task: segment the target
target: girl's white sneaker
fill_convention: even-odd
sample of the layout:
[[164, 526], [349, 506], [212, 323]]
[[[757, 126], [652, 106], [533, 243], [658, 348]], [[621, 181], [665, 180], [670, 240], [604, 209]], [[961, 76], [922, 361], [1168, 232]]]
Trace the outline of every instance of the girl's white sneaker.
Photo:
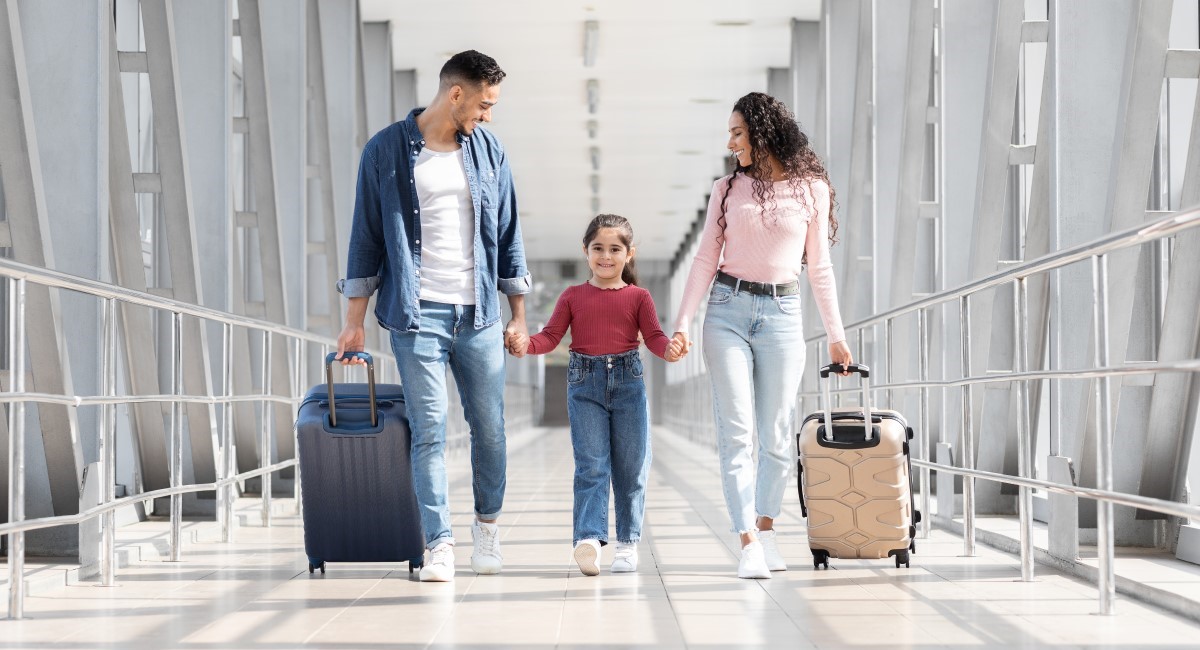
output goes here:
[[610, 566], [611, 573], [636, 572], [638, 563], [638, 553], [636, 543], [618, 543], [615, 551], [613, 560]]
[[599, 574], [598, 560], [600, 553], [600, 545], [598, 541], [593, 539], [585, 539], [576, 543], [573, 555], [575, 560], [583, 574], [589, 576], [595, 576]]

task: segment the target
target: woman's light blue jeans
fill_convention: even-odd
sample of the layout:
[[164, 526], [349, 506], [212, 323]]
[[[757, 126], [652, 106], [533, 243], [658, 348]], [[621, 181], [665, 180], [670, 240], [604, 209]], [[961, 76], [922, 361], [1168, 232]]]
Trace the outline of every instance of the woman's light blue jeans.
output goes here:
[[[753, 294], [716, 283], [710, 292], [703, 328], [703, 352], [713, 389], [713, 404], [723, 490], [734, 533], [755, 530], [757, 516], [776, 518], [780, 512], [784, 491], [795, 459], [792, 431], [796, 401], [806, 357], [799, 295], [778, 297]], [[754, 456], [757, 431], [757, 464]]]

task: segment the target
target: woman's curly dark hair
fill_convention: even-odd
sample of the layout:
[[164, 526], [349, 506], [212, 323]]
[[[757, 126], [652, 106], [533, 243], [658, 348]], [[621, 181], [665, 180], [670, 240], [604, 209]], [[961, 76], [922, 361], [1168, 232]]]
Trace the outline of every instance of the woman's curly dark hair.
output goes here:
[[802, 183], [820, 179], [828, 185], [830, 194], [829, 239], [831, 244], [836, 243], [837, 221], [834, 216], [836, 195], [821, 160], [810, 147], [808, 136], [801, 131], [791, 111], [782, 102], [762, 92], [752, 92], [742, 97], [735, 103], [733, 111], [740, 114], [745, 121], [752, 150], [752, 163], [745, 168], [739, 164], [728, 179], [721, 202], [721, 214], [717, 220], [723, 233], [727, 225], [725, 218], [727, 197], [737, 174], [745, 174], [752, 180], [752, 191], [764, 215], [774, 212], [776, 206], [769, 156], [773, 155], [784, 168], [790, 188], [797, 197], [803, 196]]

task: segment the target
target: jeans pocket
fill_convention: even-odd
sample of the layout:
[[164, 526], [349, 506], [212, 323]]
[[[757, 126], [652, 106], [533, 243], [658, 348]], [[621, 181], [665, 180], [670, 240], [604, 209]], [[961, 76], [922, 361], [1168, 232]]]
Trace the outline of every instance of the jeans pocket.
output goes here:
[[584, 370], [580, 367], [569, 367], [568, 372], [568, 385], [577, 385], [582, 384], [584, 377]]
[[801, 313], [802, 305], [799, 295], [788, 295], [779, 297], [775, 299], [777, 305], [782, 313], [790, 315], [796, 315]]
[[643, 379], [644, 370], [642, 362], [639, 357], [631, 358], [630, 367], [631, 373], [634, 378], [639, 379]]
[[733, 292], [732, 288], [719, 284], [713, 286], [708, 299], [708, 305], [718, 305], [725, 304], [731, 301], [733, 297]]

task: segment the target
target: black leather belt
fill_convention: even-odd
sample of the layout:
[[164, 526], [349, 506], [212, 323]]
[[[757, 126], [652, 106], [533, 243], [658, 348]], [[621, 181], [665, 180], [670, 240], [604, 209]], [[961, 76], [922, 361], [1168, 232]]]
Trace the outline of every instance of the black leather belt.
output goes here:
[[781, 284], [774, 284], [741, 280], [722, 271], [717, 271], [716, 282], [735, 288], [739, 291], [745, 291], [756, 295], [779, 296], [796, 295], [799, 290], [799, 280]]

